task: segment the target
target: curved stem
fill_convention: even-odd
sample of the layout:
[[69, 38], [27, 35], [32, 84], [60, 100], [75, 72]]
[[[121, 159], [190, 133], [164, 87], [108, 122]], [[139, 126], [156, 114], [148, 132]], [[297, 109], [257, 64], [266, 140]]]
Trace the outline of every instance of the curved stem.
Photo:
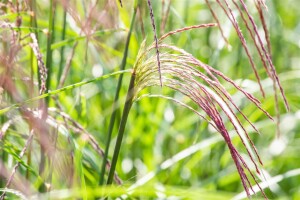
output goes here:
[[123, 137], [126, 124], [131, 106], [132, 106], [134, 90], [135, 75], [134, 71], [131, 77], [130, 83], [127, 94], [126, 101], [123, 112], [120, 124], [117, 138], [113, 156], [111, 164], [111, 166], [108, 177], [107, 184], [108, 185], [112, 184], [113, 179], [117, 161], [120, 150]]

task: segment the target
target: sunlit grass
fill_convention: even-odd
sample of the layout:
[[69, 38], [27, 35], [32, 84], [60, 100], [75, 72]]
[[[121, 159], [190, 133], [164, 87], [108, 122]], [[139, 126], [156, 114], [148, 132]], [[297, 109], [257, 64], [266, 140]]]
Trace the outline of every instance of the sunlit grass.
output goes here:
[[299, 153], [300, 96], [297, 89], [300, 85], [299, 51], [300, 45], [298, 1], [225, 0], [211, 1], [170, 0], [92, 1], [33, 1], [4, 1], [0, 3], [0, 190], [1, 199], [96, 199], [101, 197], [131, 199], [247, 199], [247, 192], [254, 199], [264, 198], [261, 189], [269, 199], [300, 199]]

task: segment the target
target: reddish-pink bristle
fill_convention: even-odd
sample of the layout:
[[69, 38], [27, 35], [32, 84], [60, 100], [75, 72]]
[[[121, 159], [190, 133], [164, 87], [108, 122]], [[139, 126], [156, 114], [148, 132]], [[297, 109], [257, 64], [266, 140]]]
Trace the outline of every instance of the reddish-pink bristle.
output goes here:
[[159, 77], [160, 83], [161, 88], [162, 86], [162, 82], [160, 61], [160, 56], [158, 42], [156, 28], [155, 24], [153, 11], [152, 7], [151, 0], [146, 1], [148, 2], [148, 6], [150, 11], [150, 15], [153, 31], [154, 35], [154, 39], [156, 51], [157, 61]]

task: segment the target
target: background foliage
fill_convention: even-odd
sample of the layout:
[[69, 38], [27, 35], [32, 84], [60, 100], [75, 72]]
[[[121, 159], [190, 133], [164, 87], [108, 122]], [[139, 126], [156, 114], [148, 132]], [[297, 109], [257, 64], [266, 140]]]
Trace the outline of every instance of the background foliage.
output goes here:
[[[38, 49], [42, 56], [42, 60], [48, 68], [47, 89], [52, 91], [63, 86], [73, 86], [73, 88], [45, 98], [49, 106], [48, 117], [46, 121], [48, 131], [52, 133], [50, 138], [43, 138], [43, 134], [34, 136], [23, 157], [19, 156], [31, 135], [30, 128], [40, 121], [33, 121], [22, 109], [12, 108], [7, 112], [1, 111], [0, 188], [4, 189], [16, 163], [20, 163], [11, 185], [6, 189], [7, 199], [24, 195], [28, 198], [72, 199], [77, 198], [89, 199], [105, 195], [115, 197], [126, 193], [126, 189], [136, 188], [128, 198], [179, 199], [231, 199], [244, 191], [228, 148], [218, 133], [191, 111], [171, 101], [161, 98], [144, 98], [134, 103], [130, 112], [116, 170], [123, 184], [116, 187], [99, 186], [101, 166], [103, 159], [98, 147], [105, 148], [109, 123], [118, 80], [118, 76], [112, 76], [75, 88], [76, 83], [119, 71], [133, 11], [134, 1], [123, 1], [123, 7], [116, 1], [69, 1], [35, 1], [19, 1], [20, 11], [16, 6], [16, 1], [1, 1], [1, 58], [11, 57], [13, 65], [9, 70], [10, 76], [13, 81], [9, 92], [3, 85], [9, 83], [3, 74], [6, 69], [6, 59], [1, 60], [1, 78], [0, 97], [1, 109], [26, 100], [39, 95], [39, 85], [43, 85], [43, 77], [38, 77], [38, 64], [30, 46], [33, 42], [28, 33], [36, 33]], [[265, 178], [265, 192], [270, 199], [300, 199], [300, 168], [298, 151], [300, 146], [300, 109], [298, 88], [300, 84], [300, 25], [299, 0], [279, 1], [266, 1], [268, 8], [266, 18], [272, 46], [272, 58], [291, 108], [287, 113], [280, 98], [280, 136], [276, 135], [276, 125], [232, 87], [227, 82], [223, 83], [232, 95], [234, 100], [260, 131], [260, 135], [254, 133], [245, 120], [241, 122], [249, 131], [264, 164], [263, 171]], [[276, 115], [273, 95], [272, 82], [265, 74], [262, 65], [258, 64], [263, 87], [266, 92], [266, 98], [262, 97], [247, 58], [232, 26], [224, 16], [220, 21], [227, 35], [232, 48], [227, 48], [217, 28], [195, 29], [171, 36], [165, 41], [189, 52], [195, 57], [219, 70], [262, 101], [262, 105], [272, 116]], [[181, 27], [214, 22], [205, 1], [172, 0], [168, 9], [169, 1], [152, 0], [152, 4], [158, 36]], [[142, 41], [146, 38], [147, 46], [153, 42], [153, 34], [147, 1], [141, 1], [136, 17], [129, 47], [126, 69], [133, 68]], [[125, 72], [117, 108], [116, 120], [108, 159], [112, 157], [117, 132], [131, 74]], [[185, 96], [173, 91], [154, 87], [143, 92], [145, 93], [160, 94], [163, 90], [166, 94], [186, 103], [192, 103]], [[23, 46], [13, 53], [11, 44], [14, 31], [18, 32]], [[242, 155], [248, 158], [239, 139], [233, 134], [233, 142]], [[30, 101], [26, 105], [33, 109], [39, 108], [42, 101]], [[70, 61], [70, 68], [64, 83], [59, 85], [62, 75]], [[247, 1], [257, 21], [258, 16], [251, 2]], [[44, 158], [44, 170], [40, 170], [44, 153], [53, 152]], [[41, 142], [46, 143], [49, 148], [41, 149]], [[65, 19], [64, 14], [66, 4], [69, 8]], [[52, 18], [50, 14], [55, 5], [56, 10]], [[90, 145], [90, 134], [96, 143]], [[263, 197], [259, 193], [252, 198], [259, 199]], [[168, 17], [164, 26], [163, 22], [167, 12]], [[254, 59], [259, 60], [258, 55], [254, 54]], [[250, 50], [255, 49], [249, 42]], [[22, 19], [19, 27], [18, 19]], [[15, 23], [15, 27], [8, 26]], [[216, 12], [222, 12], [216, 8]]]

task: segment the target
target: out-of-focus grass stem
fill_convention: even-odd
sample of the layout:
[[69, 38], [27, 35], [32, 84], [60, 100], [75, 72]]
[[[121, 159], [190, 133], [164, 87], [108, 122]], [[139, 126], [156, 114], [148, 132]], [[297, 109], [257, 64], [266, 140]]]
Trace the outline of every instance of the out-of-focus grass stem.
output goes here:
[[[36, 4], [35, 0], [31, 0], [33, 1], [29, 1], [30, 11], [31, 9], [30, 23], [33, 31], [34, 31], [37, 41], [38, 41], [37, 21], [36, 16]], [[31, 81], [32, 87], [30, 88], [35, 88], [33, 87], [34, 67], [36, 66], [34, 56], [33, 50], [30, 51], [31, 69]], [[40, 79], [41, 81], [40, 77], [39, 70], [35, 70], [37, 71], [38, 87], [39, 89], [41, 84]], [[30, 94], [33, 95], [33, 93]], [[32, 99], [32, 96], [31, 97]]]
[[[46, 83], [42, 83], [40, 84], [45, 84], [46, 88], [46, 90], [49, 90], [51, 82], [52, 64], [52, 51], [51, 46], [54, 40], [55, 32], [54, 26], [55, 20], [56, 3], [52, 0], [50, 0], [49, 6], [50, 6], [49, 10], [48, 27], [47, 40], [46, 59], [47, 75], [47, 79], [45, 80], [40, 80], [42, 81], [46, 81]], [[41, 145], [41, 151], [40, 153], [41, 157], [39, 169], [39, 174], [42, 178], [45, 170], [46, 158], [46, 156], [43, 148]], [[43, 113], [44, 113], [42, 117], [46, 118], [47, 114], [47, 109], [49, 102], [50, 98], [46, 97], [45, 101], [45, 105]], [[46, 191], [45, 185], [43, 183], [39, 189], [40, 193]]]
[[[60, 50], [60, 59], [59, 70], [57, 78], [57, 82], [59, 83], [61, 75], [62, 75], [63, 68], [64, 58], [64, 52], [65, 46], [62, 46]], [[63, 28], [61, 34], [61, 41], [64, 41], [65, 40], [66, 32], [66, 20], [67, 12], [66, 8], [62, 8], [64, 9], [63, 18]]]
[[[50, 10], [49, 14], [47, 40], [46, 59], [46, 65], [48, 73], [47, 76], [46, 85], [47, 91], [50, 87], [51, 80], [52, 66], [52, 51], [51, 46], [54, 40], [55, 33], [54, 35], [55, 28], [54, 30], [55, 17], [56, 3], [52, 0], [50, 0], [50, 6], [49, 10]], [[49, 102], [49, 98], [46, 98], [46, 104], [48, 105]]]

